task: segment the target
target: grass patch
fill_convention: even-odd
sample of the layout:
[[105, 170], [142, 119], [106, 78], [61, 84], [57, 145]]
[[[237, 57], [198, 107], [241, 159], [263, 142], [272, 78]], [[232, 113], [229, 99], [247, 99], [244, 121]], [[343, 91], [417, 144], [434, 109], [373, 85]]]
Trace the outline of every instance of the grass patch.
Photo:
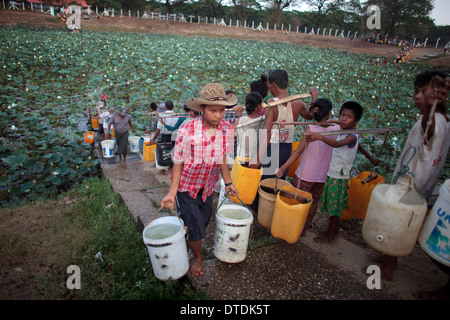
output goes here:
[[[207, 298], [206, 294], [196, 292], [185, 279], [163, 282], [154, 277], [147, 250], [142, 240], [142, 235], [136, 231], [135, 223], [130, 214], [113, 191], [108, 181], [100, 178], [94, 178], [56, 200], [14, 209], [2, 210], [0, 218], [0, 253], [2, 257], [1, 269], [5, 277], [12, 277], [20, 270], [22, 276], [29, 273], [31, 282], [26, 281], [19, 287], [28, 292], [28, 296], [18, 296], [23, 299], [33, 299], [38, 297], [44, 299], [132, 300], [137, 299], [198, 299]], [[80, 268], [81, 289], [67, 289], [66, 281], [73, 273], [67, 273], [67, 268], [73, 264]], [[4, 290], [4, 298], [0, 293], [0, 298], [8, 299], [8, 290]], [[17, 278], [13, 280], [17, 290]]]

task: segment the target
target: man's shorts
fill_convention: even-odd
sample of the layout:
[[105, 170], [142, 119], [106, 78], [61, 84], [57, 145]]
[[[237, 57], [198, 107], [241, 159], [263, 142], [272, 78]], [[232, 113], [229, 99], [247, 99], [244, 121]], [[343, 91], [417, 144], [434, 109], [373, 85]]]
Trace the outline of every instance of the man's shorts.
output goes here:
[[190, 241], [198, 241], [204, 239], [206, 236], [206, 228], [210, 220], [212, 212], [212, 205], [213, 199], [212, 195], [207, 198], [205, 202], [203, 202], [202, 197], [203, 189], [198, 192], [196, 200], [191, 197], [188, 192], [177, 192], [177, 199], [178, 200], [177, 209], [180, 217], [188, 229], [187, 238]]

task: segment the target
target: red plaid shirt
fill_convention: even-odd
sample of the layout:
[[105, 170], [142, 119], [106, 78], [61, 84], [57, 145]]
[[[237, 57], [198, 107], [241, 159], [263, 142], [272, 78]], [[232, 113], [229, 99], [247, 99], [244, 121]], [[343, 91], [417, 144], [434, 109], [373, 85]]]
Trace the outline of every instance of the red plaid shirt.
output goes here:
[[230, 123], [222, 119], [217, 128], [214, 136], [210, 136], [203, 122], [203, 118], [199, 117], [189, 122], [182, 125], [178, 131], [172, 159], [174, 164], [183, 164], [178, 192], [188, 192], [192, 198], [196, 198], [199, 191], [203, 188], [202, 199], [204, 201], [213, 193], [220, 174], [220, 164], [222, 164], [224, 156], [233, 152], [234, 148], [234, 130]]

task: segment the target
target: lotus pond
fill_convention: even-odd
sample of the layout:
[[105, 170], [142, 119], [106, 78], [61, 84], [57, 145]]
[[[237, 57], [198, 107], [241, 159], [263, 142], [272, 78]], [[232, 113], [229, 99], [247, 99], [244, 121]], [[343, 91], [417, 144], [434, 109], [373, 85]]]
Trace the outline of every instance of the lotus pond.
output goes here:
[[[274, 68], [284, 68], [290, 77], [289, 94], [305, 93], [313, 85], [320, 89], [322, 96], [332, 100], [336, 116], [341, 104], [349, 99], [363, 104], [365, 111], [359, 129], [395, 127], [400, 131], [388, 141], [379, 157], [385, 160], [377, 171], [389, 178], [408, 132], [419, 115], [412, 102], [413, 78], [419, 72], [425, 69], [425, 65], [399, 65], [389, 64], [378, 67], [367, 63], [367, 56], [327, 49], [319, 49], [290, 44], [226, 39], [190, 38], [163, 35], [84, 31], [80, 34], [71, 34], [64, 30], [50, 30], [42, 28], [0, 27], [0, 140], [0, 207], [33, 200], [53, 195], [93, 175], [99, 174], [99, 160], [92, 155], [91, 145], [84, 143], [84, 131], [79, 129], [80, 119], [85, 119], [89, 108], [93, 113], [95, 104], [104, 93], [108, 96], [108, 105], [116, 107], [123, 105], [129, 107], [138, 133], [142, 133], [148, 124], [147, 115], [151, 101], [158, 103], [171, 99], [179, 109], [185, 99], [198, 95], [203, 85], [209, 82], [221, 82], [225, 88], [234, 90], [243, 102], [250, 82]], [[380, 151], [384, 136], [364, 135], [362, 142], [367, 149], [376, 155]], [[363, 170], [368, 162], [360, 159], [355, 170]]]

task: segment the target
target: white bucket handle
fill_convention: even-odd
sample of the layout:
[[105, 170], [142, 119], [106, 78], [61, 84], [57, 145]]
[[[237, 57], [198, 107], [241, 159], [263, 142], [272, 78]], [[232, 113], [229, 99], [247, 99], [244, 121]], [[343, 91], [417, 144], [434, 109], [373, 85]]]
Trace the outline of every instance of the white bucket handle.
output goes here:
[[[219, 205], [217, 209], [217, 213], [219, 210], [219, 209], [224, 202], [226, 198], [230, 199], [228, 195], [230, 191], [229, 191], [225, 193], [224, 198], [223, 198], [221, 203]], [[250, 208], [236, 195], [234, 196], [251, 212]]]
[[[228, 193], [231, 191], [227, 191], [229, 192], [226, 192], [222, 201], [216, 210], [216, 212], [219, 212], [220, 207], [221, 207], [227, 197], [229, 200]], [[250, 213], [252, 212], [248, 206], [236, 195], [235, 197], [237, 198]], [[250, 242], [250, 248], [252, 251], [253, 247], [252, 244]], [[251, 228], [251, 234], [252, 232], [252, 226]], [[251, 238], [251, 235], [250, 236]]]
[[[154, 219], [163, 208], [162, 205], [158, 210], [153, 216], [145, 225], [144, 227], [147, 227]], [[187, 233], [188, 229], [180, 218], [177, 210], [175, 210], [176, 214], [176, 216]], [[179, 205], [177, 197], [176, 198], [177, 205], [179, 208]]]

